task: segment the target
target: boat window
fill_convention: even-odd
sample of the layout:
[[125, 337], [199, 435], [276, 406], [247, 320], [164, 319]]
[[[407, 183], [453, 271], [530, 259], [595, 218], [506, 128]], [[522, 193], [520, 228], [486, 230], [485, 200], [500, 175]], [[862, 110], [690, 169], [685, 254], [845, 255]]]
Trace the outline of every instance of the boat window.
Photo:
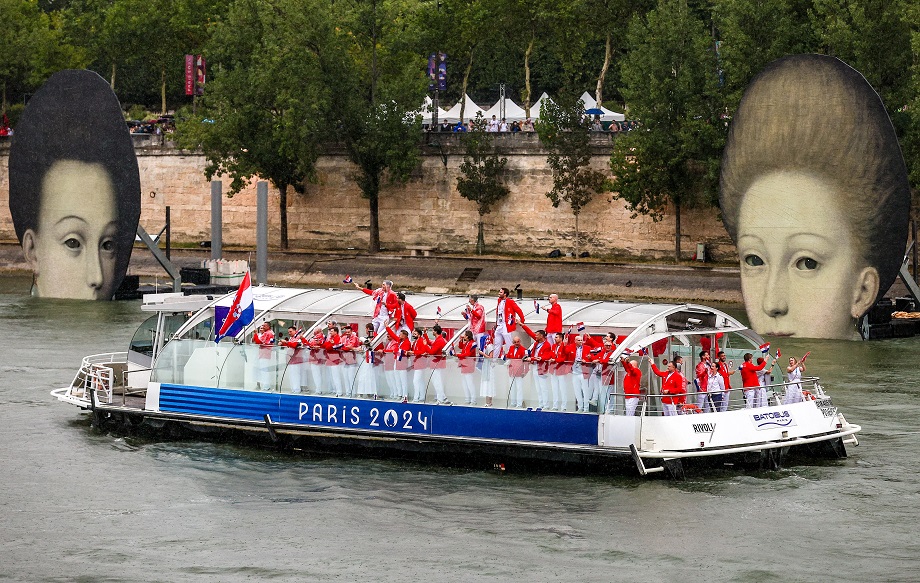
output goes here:
[[133, 353], [132, 362], [137, 362], [144, 359], [139, 357], [146, 357], [147, 361], [146, 364], [149, 365], [149, 361], [153, 356], [156, 331], [158, 318], [157, 313], [146, 319], [137, 329], [129, 345], [129, 352]]

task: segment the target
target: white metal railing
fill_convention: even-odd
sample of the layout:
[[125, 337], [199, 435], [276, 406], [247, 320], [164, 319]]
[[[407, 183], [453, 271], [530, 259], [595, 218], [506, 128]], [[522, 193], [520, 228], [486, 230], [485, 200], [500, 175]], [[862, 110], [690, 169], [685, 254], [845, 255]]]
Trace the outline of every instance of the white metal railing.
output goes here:
[[108, 404], [112, 403], [114, 392], [114, 371], [110, 364], [127, 364], [127, 352], [117, 352], [92, 355], [84, 357], [80, 368], [76, 374], [67, 394], [73, 397], [91, 401], [91, 391], [95, 393], [95, 401]]

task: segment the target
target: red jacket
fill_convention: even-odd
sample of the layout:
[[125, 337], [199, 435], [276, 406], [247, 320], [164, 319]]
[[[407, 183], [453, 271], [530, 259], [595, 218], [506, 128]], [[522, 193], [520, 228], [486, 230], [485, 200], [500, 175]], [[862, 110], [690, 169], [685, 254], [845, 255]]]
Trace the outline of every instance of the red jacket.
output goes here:
[[391, 316], [396, 311], [399, 306], [398, 298], [394, 292], [386, 292], [382, 287], [372, 291], [365, 288], [360, 288], [364, 293], [371, 296], [375, 301], [375, 306], [373, 314], [374, 318], [378, 316], [380, 311], [381, 305], [385, 306]]
[[476, 357], [476, 351], [477, 347], [475, 341], [469, 341], [461, 340], [458, 344], [459, 352], [457, 355], [461, 374], [470, 374], [474, 372], [477, 358]]
[[682, 375], [677, 371], [673, 372], [659, 370], [653, 362], [651, 364], [652, 371], [658, 376], [664, 379], [661, 386], [662, 402], [666, 404], [682, 404], [686, 402], [686, 381]]
[[484, 333], [485, 331], [485, 312], [484, 308], [481, 304], [477, 303], [474, 305], [468, 304], [465, 310], [465, 312], [470, 323], [470, 330], [474, 335]]
[[756, 365], [752, 362], [743, 362], [739, 368], [741, 373], [742, 385], [745, 388], [750, 388], [759, 387], [760, 385], [757, 372], [764, 369], [766, 365], [766, 360], [759, 365]]
[[392, 353], [393, 363], [391, 369], [400, 370], [408, 370], [409, 358], [407, 353], [411, 350], [411, 344], [408, 339], [402, 340], [400, 336], [394, 333], [388, 325], [385, 328], [391, 340], [384, 352]]
[[323, 345], [326, 352], [326, 360], [325, 364], [329, 366], [334, 366], [342, 364], [341, 350], [342, 346], [340, 346], [341, 342], [340, 336], [337, 334], [330, 334], [327, 338]]
[[391, 313], [391, 315], [396, 321], [397, 328], [400, 328], [402, 323], [404, 322], [410, 331], [414, 330], [414, 321], [417, 316], [417, 311], [407, 302], [403, 302], [403, 304], [397, 306], [395, 313]]
[[508, 372], [511, 377], [521, 378], [525, 376], [528, 368], [527, 364], [523, 360], [526, 354], [526, 349], [521, 345], [512, 344], [505, 353], [508, 360]]
[[357, 363], [357, 356], [356, 351], [362, 344], [360, 339], [356, 334], [352, 333], [347, 338], [342, 340], [341, 357], [345, 364], [351, 365]]
[[415, 342], [411, 344], [411, 351], [413, 358], [412, 369], [419, 370], [427, 368], [430, 360], [429, 355], [429, 347], [425, 336], [420, 336]]
[[630, 361], [624, 359], [621, 361], [626, 373], [623, 384], [624, 393], [627, 395], [638, 397], [640, 394], [641, 371], [636, 367], [632, 365]]
[[280, 343], [286, 347], [293, 349], [292, 355], [288, 364], [302, 364], [304, 361], [304, 352], [303, 347], [305, 343], [302, 337], [297, 337], [293, 338], [288, 338], [281, 341]]
[[558, 332], [562, 332], [562, 311], [561, 306], [557, 303], [553, 305], [547, 310], [546, 331], [548, 335]]
[[571, 373], [574, 360], [575, 348], [574, 344], [570, 344], [556, 343], [552, 348], [554, 355], [553, 359], [556, 364], [554, 372], [557, 375], [565, 375]]
[[442, 369], [446, 368], [446, 360], [444, 356], [444, 350], [447, 344], [446, 339], [438, 333], [428, 346], [428, 354], [431, 355], [431, 367], [435, 369]]
[[260, 346], [258, 353], [259, 359], [269, 359], [271, 356], [271, 345], [273, 345], [275, 341], [275, 335], [271, 330], [261, 333], [257, 330], [253, 334], [252, 342]]
[[[510, 333], [515, 331], [518, 322], [522, 323], [525, 321], [523, 312], [513, 299], [509, 298], [505, 298], [504, 315], [506, 327], [506, 330]], [[496, 307], [496, 325], [498, 322], [498, 310]], [[498, 299], [497, 306], [504, 300]], [[515, 314], [518, 318], [514, 318]]]

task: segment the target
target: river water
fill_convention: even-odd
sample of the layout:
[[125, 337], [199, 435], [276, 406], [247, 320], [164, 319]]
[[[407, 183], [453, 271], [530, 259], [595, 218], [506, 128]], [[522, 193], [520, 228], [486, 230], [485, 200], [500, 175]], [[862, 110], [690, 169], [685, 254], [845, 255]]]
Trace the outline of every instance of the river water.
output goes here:
[[708, 471], [681, 482], [625, 476], [598, 477], [499, 473], [350, 458], [309, 458], [230, 444], [125, 438], [98, 433], [78, 409], [53, 401], [48, 391], [68, 383], [85, 354], [124, 350], [142, 316], [138, 302], [80, 303], [29, 298], [26, 279], [0, 277], [0, 315], [4, 329], [0, 348], [0, 581], [647, 581], [917, 581], [920, 564], [920, 391], [917, 376], [920, 339], [865, 342], [774, 340], [786, 355], [811, 351], [808, 374], [817, 375], [849, 420], [864, 427], [847, 460], [766, 472]]

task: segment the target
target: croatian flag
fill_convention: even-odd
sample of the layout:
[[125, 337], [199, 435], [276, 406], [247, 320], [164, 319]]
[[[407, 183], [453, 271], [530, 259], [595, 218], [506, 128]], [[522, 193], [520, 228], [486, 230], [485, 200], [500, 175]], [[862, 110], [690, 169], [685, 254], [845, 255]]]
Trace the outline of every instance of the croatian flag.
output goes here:
[[765, 343], [759, 346], [761, 353], [763, 354], [767, 354], [769, 352], [770, 348], [770, 343]]
[[632, 355], [634, 351], [633, 350], [629, 348], [625, 348], [623, 351], [623, 354], [627, 356], [628, 356]]
[[442, 311], [440, 306], [437, 306], [436, 311], [436, 315], [438, 319], [440, 319], [442, 315]]
[[470, 319], [469, 309], [468, 309], [463, 312], [463, 315], [466, 320], [468, 320]]
[[800, 361], [800, 363], [804, 363], [805, 361], [811, 353], [811, 351], [808, 351], [802, 358]]
[[778, 348], [776, 352], [776, 359], [779, 359], [781, 356], [781, 350]]
[[353, 283], [353, 280], [351, 276], [350, 275], [346, 275], [342, 283], [349, 284]]
[[578, 332], [584, 332], [585, 330], [585, 325], [583, 322], [579, 322], [575, 325]]
[[234, 300], [229, 308], [215, 307], [215, 322], [221, 322], [221, 325], [215, 337], [215, 342], [219, 342], [223, 337], [237, 334], [246, 326], [252, 323], [254, 319], [254, 308], [250, 273], [247, 271], [239, 287]]
[[590, 351], [591, 354], [597, 354], [601, 353], [603, 349], [599, 347], [597, 348], [595, 348]]
[[402, 361], [405, 354], [405, 352], [403, 349], [399, 349], [397, 356], [397, 361]]
[[534, 305], [535, 311], [538, 315], [540, 312], [540, 306], [537, 300], [534, 300]]

